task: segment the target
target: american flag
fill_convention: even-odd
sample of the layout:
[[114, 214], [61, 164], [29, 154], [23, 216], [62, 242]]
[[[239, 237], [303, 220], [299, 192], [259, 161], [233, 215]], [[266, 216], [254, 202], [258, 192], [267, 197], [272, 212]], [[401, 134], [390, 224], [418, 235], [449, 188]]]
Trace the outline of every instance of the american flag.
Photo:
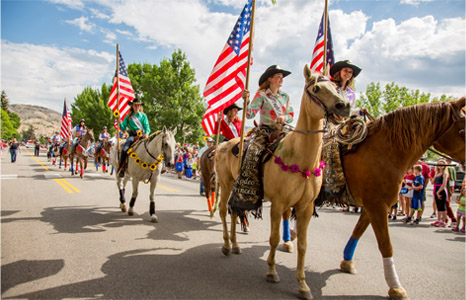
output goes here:
[[70, 136], [71, 136], [72, 122], [71, 115], [68, 109], [67, 110], [66, 99], [64, 102], [64, 106], [63, 110], [61, 127], [60, 134], [62, 139], [64, 139]]
[[128, 75], [124, 61], [122, 57], [121, 52], [119, 52], [119, 97], [120, 95], [119, 104], [119, 109], [117, 109], [117, 87], [118, 85], [116, 71], [114, 78], [114, 84], [111, 91], [109, 99], [108, 106], [114, 111], [119, 110], [121, 120], [124, 120], [124, 118], [128, 112], [130, 107], [129, 108], [128, 102], [133, 100], [135, 97], [133, 89]]
[[252, 0], [248, 0], [231, 33], [207, 81], [203, 94], [207, 101], [208, 105], [207, 109], [202, 121], [202, 125], [207, 135], [212, 135], [215, 127], [216, 117], [219, 112], [241, 98], [241, 94], [244, 88], [245, 84], [250, 34], [252, 6]]
[[[324, 26], [323, 28], [324, 20], [324, 15], [323, 13], [321, 20], [316, 41], [315, 46], [312, 57], [312, 60], [310, 68], [312, 72], [322, 73], [323, 66], [324, 66], [323, 62], [324, 50]], [[331, 36], [330, 23], [329, 18], [327, 18], [327, 51], [326, 58], [327, 62], [330, 66], [334, 64], [334, 56], [333, 45]]]

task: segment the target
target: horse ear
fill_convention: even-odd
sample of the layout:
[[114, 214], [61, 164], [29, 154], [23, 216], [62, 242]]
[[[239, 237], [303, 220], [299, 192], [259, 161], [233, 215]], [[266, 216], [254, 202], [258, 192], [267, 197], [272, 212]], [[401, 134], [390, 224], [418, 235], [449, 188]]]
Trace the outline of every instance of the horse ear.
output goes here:
[[177, 132], [177, 128], [176, 126], [172, 132], [173, 136], [175, 136]]
[[162, 131], [164, 134], [167, 132], [167, 129], [165, 125], [164, 124]]
[[304, 73], [305, 81], [308, 82], [309, 82], [312, 74], [312, 72], [308, 65], [306, 64], [304, 68], [303, 75]]

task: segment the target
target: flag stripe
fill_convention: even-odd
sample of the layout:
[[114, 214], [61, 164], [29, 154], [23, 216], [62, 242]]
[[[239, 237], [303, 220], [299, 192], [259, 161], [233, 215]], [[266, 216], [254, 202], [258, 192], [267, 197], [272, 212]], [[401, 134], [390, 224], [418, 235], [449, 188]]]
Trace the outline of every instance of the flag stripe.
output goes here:
[[63, 138], [61, 139], [69, 138], [67, 137], [71, 136], [71, 125], [72, 127], [71, 115], [66, 105], [66, 99], [64, 102], [64, 107], [62, 115], [62, 120], [61, 125], [60, 136]]
[[114, 83], [109, 97], [108, 106], [114, 111], [118, 110], [120, 114], [120, 117], [123, 121], [129, 110], [128, 102], [133, 100], [135, 97], [134, 91], [127, 73], [126, 66], [122, 57], [121, 52], [119, 52], [119, 66], [118, 70], [119, 74], [118, 78], [119, 80], [119, 106], [117, 109], [117, 92], [118, 84], [116, 75], [115, 71]]
[[[312, 56], [310, 67], [311, 71], [321, 73], [324, 66], [324, 62], [323, 60], [325, 48], [324, 50], [324, 15], [323, 13], [321, 20]], [[326, 59], [328, 64], [331, 66], [334, 62], [334, 57], [333, 44], [331, 36], [330, 23], [329, 19], [327, 19], [327, 47], [326, 52], [327, 50], [327, 55]]]

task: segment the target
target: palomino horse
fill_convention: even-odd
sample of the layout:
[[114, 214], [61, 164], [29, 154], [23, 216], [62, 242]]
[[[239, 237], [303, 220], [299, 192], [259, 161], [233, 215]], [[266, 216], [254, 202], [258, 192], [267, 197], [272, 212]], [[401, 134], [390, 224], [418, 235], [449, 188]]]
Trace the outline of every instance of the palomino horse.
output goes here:
[[103, 141], [97, 148], [96, 146], [95, 155], [95, 159], [96, 171], [98, 171], [99, 165], [101, 162], [102, 164], [102, 170], [105, 174], [108, 170], [110, 165], [110, 153], [112, 148], [112, 144], [111, 141]]
[[[125, 172], [124, 178], [119, 177], [119, 172], [115, 172], [115, 174], [120, 195], [120, 207], [122, 212], [126, 212], [125, 188], [128, 181], [132, 179], [132, 195], [129, 206], [128, 214], [133, 216], [133, 209], [138, 193], [138, 187], [140, 180], [150, 184], [150, 214], [152, 223], [158, 221], [155, 211], [154, 192], [160, 176], [162, 158], [166, 165], [171, 166], [176, 143], [174, 137], [176, 133], [176, 129], [172, 132], [168, 130], [164, 126], [161, 133], [153, 133], [147, 138], [136, 142], [129, 151], [128, 163]], [[111, 164], [116, 171], [119, 167], [118, 160], [119, 154], [115, 146], [111, 151]], [[122, 148], [126, 140], [120, 141], [120, 148]]]
[[344, 259], [341, 263], [340, 267], [343, 272], [355, 274], [356, 270], [353, 261], [353, 255], [358, 241], [367, 228], [371, 224], [377, 240], [379, 249], [382, 255], [385, 278], [389, 288], [388, 295], [393, 299], [408, 299], [407, 293], [401, 285], [396, 272], [393, 259], [393, 251], [389, 234], [387, 212], [391, 206], [396, 204], [401, 182], [407, 170], [418, 161], [419, 157], [432, 145], [438, 150], [465, 164], [465, 117], [461, 110], [465, 105], [465, 97], [459, 100], [450, 102], [424, 104], [398, 109], [368, 124], [368, 137], [358, 147], [356, 151], [341, 157], [349, 190], [356, 203], [364, 209], [344, 250]]
[[213, 160], [215, 152], [214, 151], [216, 147], [212, 146], [205, 151], [201, 156], [199, 162], [200, 169], [206, 196], [209, 211], [212, 216], [214, 211], [215, 193], [215, 185], [214, 160]]
[[[282, 215], [288, 212], [291, 207], [295, 208], [297, 219], [298, 255], [296, 275], [299, 285], [299, 298], [311, 299], [310, 289], [306, 283], [304, 270], [305, 256], [307, 245], [307, 231], [309, 222], [314, 210], [314, 201], [318, 194], [322, 183], [322, 177], [312, 174], [320, 165], [320, 160], [322, 145], [322, 135], [324, 119], [327, 116], [331, 117], [335, 114], [342, 116], [348, 116], [350, 111], [349, 103], [338, 94], [336, 88], [327, 77], [317, 74], [312, 74], [307, 64], [304, 69], [305, 86], [301, 102], [300, 113], [295, 130], [287, 135], [280, 143], [274, 153], [276, 160], [272, 159], [263, 165], [263, 184], [266, 200], [271, 201], [270, 215], [271, 221], [271, 231], [269, 240], [271, 248], [267, 261], [268, 265], [267, 280], [273, 282], [280, 282], [275, 266], [275, 254], [280, 238], [279, 232]], [[232, 154], [232, 149], [240, 139], [236, 138], [220, 145], [216, 158], [216, 172], [220, 187], [219, 213], [223, 224], [223, 241], [222, 251], [226, 256], [231, 253], [230, 239], [233, 247], [233, 253], [239, 254], [241, 251], [236, 240], [236, 215], [231, 214], [231, 229], [229, 235], [226, 220], [227, 204], [235, 179], [238, 174], [238, 158]], [[284, 172], [281, 165], [277, 164], [277, 159], [289, 165], [299, 166], [303, 173]]]
[[[91, 144], [95, 141], [92, 129], [88, 129], [86, 133], [82, 137], [75, 147], [71, 150], [70, 157], [70, 163], [71, 175], [76, 175], [80, 170], [80, 177], [83, 178], [83, 170], [87, 168], [87, 163], [89, 155], [89, 151]], [[73, 165], [74, 157], [76, 157], [76, 170], [74, 170]], [[84, 166], [82, 165], [84, 160]], [[79, 162], [79, 167], [77, 166]]]

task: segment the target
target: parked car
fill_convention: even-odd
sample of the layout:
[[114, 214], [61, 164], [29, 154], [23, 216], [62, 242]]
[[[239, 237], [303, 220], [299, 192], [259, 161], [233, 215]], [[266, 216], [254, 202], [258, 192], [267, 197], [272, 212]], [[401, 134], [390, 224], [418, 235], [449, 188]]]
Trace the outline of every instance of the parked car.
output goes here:
[[455, 191], [460, 191], [462, 186], [465, 174], [465, 173], [460, 166], [456, 166], [455, 168], [456, 172]]

